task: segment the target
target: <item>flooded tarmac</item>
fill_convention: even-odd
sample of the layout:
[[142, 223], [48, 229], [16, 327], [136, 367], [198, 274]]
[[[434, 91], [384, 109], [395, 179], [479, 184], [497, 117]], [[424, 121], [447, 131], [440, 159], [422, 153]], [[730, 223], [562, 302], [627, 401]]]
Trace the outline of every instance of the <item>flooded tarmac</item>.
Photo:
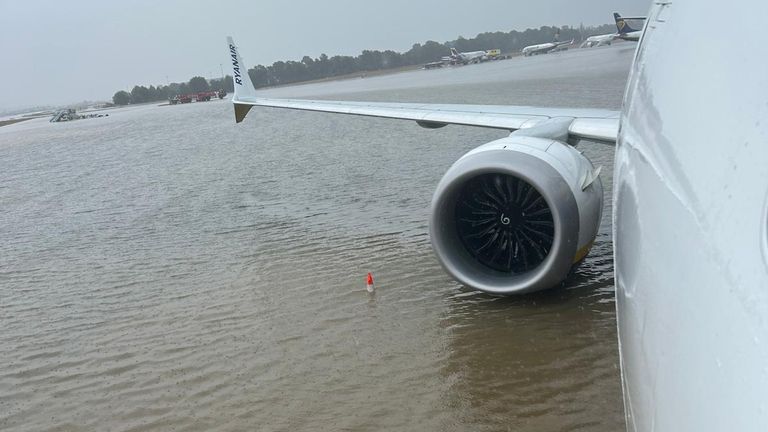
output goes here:
[[[578, 147], [603, 171], [606, 207], [594, 249], [564, 287], [525, 297], [497, 298], [462, 288], [442, 271], [430, 248], [426, 225], [431, 194], [444, 171], [468, 149], [506, 135], [501, 131], [455, 126], [426, 131], [412, 122], [257, 108], [237, 126], [228, 100], [177, 106], [142, 106], [110, 111], [110, 117], [55, 125], [39, 118], [0, 129], [0, 429], [11, 431], [403, 430], [617, 431], [624, 428], [616, 335], [610, 215], [613, 147], [585, 142]], [[629, 44], [447, 69], [272, 89], [263, 95], [364, 100], [619, 108], [635, 45]], [[375, 295], [364, 290], [367, 271], [376, 277]]]

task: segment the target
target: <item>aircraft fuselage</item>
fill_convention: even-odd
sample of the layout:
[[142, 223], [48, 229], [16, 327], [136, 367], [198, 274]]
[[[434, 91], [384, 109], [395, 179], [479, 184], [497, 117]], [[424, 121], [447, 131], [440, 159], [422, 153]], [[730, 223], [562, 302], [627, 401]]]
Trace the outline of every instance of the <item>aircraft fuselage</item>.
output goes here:
[[[613, 226], [619, 342], [628, 431], [767, 431], [768, 427], [768, 221], [768, 121], [766, 58], [753, 52], [753, 46], [762, 46], [767, 36], [756, 26], [743, 26], [743, 10], [750, 10], [753, 16], [764, 16], [768, 9], [764, 2], [750, 1], [714, 8], [695, 2], [656, 2], [651, 8], [626, 91], [615, 160]], [[713, 51], [705, 48], [723, 46], [722, 35], [736, 35], [752, 44], [733, 44], [727, 49]], [[700, 28], [717, 28], [718, 32], [701, 32]]]

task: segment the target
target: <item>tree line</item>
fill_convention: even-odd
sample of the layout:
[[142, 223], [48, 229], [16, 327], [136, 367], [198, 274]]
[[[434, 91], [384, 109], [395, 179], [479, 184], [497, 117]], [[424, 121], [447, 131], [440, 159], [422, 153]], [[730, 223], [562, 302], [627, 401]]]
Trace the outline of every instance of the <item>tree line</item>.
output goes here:
[[[448, 55], [451, 46], [459, 51], [470, 51], [500, 49], [502, 53], [516, 52], [528, 45], [552, 41], [557, 34], [559, 41], [572, 40], [580, 41], [591, 35], [611, 33], [616, 31], [614, 23], [593, 27], [554, 27], [548, 26], [520, 31], [482, 33], [473, 38], [467, 39], [460, 36], [456, 40], [443, 43], [432, 41], [414, 44], [411, 49], [403, 53], [392, 51], [365, 50], [358, 56], [337, 56], [329, 57], [325, 53], [315, 58], [306, 55], [299, 61], [278, 61], [269, 66], [259, 65], [247, 70], [252, 82], [256, 88], [289, 84], [356, 73], [422, 64], [437, 61]], [[166, 100], [177, 95], [223, 89], [233, 91], [232, 77], [228, 75], [222, 78], [208, 80], [199, 76], [195, 76], [185, 83], [171, 83], [167, 85], [134, 86], [130, 92], [120, 90], [113, 95], [113, 102], [118, 105]]]

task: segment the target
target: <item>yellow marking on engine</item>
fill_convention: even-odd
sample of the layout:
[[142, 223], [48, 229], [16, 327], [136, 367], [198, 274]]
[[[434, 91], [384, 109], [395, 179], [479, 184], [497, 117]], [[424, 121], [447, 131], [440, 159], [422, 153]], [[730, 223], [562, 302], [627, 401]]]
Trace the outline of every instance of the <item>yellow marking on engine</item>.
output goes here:
[[586, 245], [577, 251], [575, 257], [573, 261], [573, 265], [579, 262], [585, 258], [587, 256], [591, 249], [594, 243], [594, 239], [593, 241], [591, 241]]

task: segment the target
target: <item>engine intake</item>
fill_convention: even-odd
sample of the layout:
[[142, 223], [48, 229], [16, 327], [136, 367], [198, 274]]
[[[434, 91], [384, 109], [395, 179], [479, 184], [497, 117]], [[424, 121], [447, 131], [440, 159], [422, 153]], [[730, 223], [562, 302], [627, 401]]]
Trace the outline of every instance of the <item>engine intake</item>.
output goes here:
[[448, 171], [439, 184], [433, 198], [430, 225], [430, 235], [433, 247], [441, 263], [450, 274], [463, 284], [488, 292], [500, 294], [524, 293], [552, 287], [564, 280], [571, 268], [588, 253], [599, 227], [602, 208], [602, 185], [588, 159], [566, 144], [549, 139], [519, 136], [511, 136], [477, 148], [459, 159]]
[[554, 238], [554, 223], [551, 210], [542, 195], [532, 185], [517, 177], [503, 174], [482, 174], [467, 181], [460, 190], [455, 212], [457, 234], [467, 250], [477, 261], [493, 270], [513, 274], [523, 273], [534, 269], [544, 261], [552, 247]]

